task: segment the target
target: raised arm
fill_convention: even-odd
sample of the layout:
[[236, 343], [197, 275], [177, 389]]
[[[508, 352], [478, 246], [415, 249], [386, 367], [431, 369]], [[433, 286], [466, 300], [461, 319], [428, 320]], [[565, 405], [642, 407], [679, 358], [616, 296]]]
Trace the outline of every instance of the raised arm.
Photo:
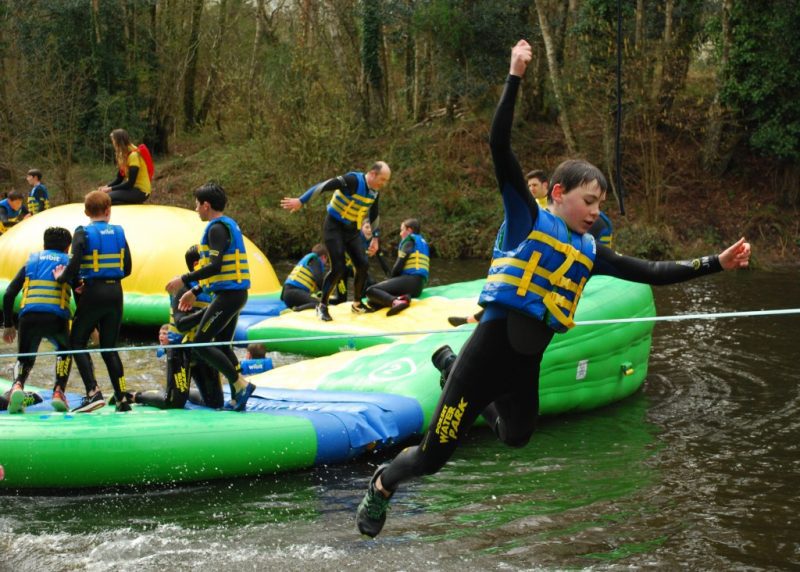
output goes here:
[[524, 40], [520, 40], [512, 50], [510, 70], [503, 93], [496, 109], [491, 128], [490, 145], [497, 181], [504, 202], [506, 230], [505, 236], [508, 244], [517, 244], [528, 234], [538, 213], [538, 207], [527, 186], [522, 169], [511, 147], [511, 134], [516, 100], [522, 76], [532, 55], [531, 46]]

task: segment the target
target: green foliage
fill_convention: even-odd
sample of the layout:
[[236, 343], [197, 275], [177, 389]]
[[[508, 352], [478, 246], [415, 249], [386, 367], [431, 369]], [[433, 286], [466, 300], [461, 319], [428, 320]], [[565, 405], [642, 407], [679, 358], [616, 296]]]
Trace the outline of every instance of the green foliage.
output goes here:
[[800, 11], [795, 0], [773, 0], [755, 3], [738, 0], [734, 4], [731, 16], [733, 40], [723, 93], [724, 101], [738, 111], [749, 136], [750, 145], [765, 155], [793, 162], [800, 162], [800, 99], [796, 96], [800, 89], [800, 28]]
[[651, 260], [669, 259], [673, 257], [672, 243], [674, 239], [667, 227], [642, 224], [633, 224], [615, 230], [616, 250], [624, 254]]

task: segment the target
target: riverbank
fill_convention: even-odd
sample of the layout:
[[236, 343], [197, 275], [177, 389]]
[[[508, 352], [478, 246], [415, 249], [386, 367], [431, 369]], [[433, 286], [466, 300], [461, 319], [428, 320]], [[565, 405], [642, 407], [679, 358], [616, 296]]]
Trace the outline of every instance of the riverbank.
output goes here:
[[[319, 236], [328, 197], [319, 198], [294, 215], [280, 209], [279, 202], [283, 196], [297, 196], [314, 183], [350, 170], [366, 169], [376, 159], [386, 160], [393, 168], [392, 181], [381, 197], [381, 224], [384, 235], [384, 251], [391, 252], [396, 245], [398, 224], [405, 218], [418, 217], [436, 256], [449, 259], [488, 258], [502, 212], [487, 146], [488, 117], [465, 117], [457, 122], [426, 125], [359, 141], [359, 148], [342, 148], [305, 160], [309, 150], [276, 149], [273, 140], [248, 139], [231, 135], [221, 142], [212, 131], [177, 138], [170, 157], [157, 158], [152, 203], [193, 208], [192, 190], [207, 180], [219, 180], [230, 194], [229, 214], [239, 221], [245, 233], [272, 259], [298, 257], [307, 252]], [[756, 157], [735, 157], [731, 171], [721, 178], [702, 171], [693, 141], [665, 137], [658, 143], [666, 149], [658, 166], [648, 163], [633, 144], [626, 148], [623, 162], [624, 216], [617, 196], [609, 196], [604, 208], [614, 221], [617, 249], [627, 254], [653, 259], [688, 257], [717, 251], [744, 235], [754, 244], [753, 265], [763, 267], [793, 262], [800, 253], [800, 221], [797, 208], [781, 204], [781, 193], [762, 172], [768, 168]], [[520, 125], [513, 145], [525, 168], [542, 167], [551, 172], [564, 156], [557, 125]], [[109, 165], [84, 165], [71, 172], [73, 189], [89, 189], [108, 179], [112, 169]], [[64, 202], [64, 195], [54, 188], [53, 203]], [[83, 193], [74, 190], [74, 201]]]

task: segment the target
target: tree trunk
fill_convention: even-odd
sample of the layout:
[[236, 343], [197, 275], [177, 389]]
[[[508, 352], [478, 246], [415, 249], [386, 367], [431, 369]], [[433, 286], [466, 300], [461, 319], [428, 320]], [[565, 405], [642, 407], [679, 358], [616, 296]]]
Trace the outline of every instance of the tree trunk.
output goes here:
[[664, 7], [664, 28], [661, 41], [657, 49], [657, 57], [654, 68], [653, 83], [652, 81], [650, 101], [656, 101], [661, 91], [666, 64], [666, 55], [672, 47], [672, 34], [673, 18], [674, 0], [666, 0]]
[[200, 27], [204, 4], [204, 0], [194, 0], [190, 26], [190, 31], [187, 48], [187, 64], [186, 68], [183, 100], [184, 106], [184, 116], [186, 127], [191, 130], [196, 125], [195, 102], [195, 85], [197, 72], [198, 62]]
[[250, 62], [248, 71], [247, 100], [248, 119], [247, 124], [247, 138], [250, 139], [254, 136], [254, 119], [256, 114], [255, 105], [255, 91], [258, 47], [263, 33], [262, 29], [265, 18], [265, 0], [257, 0], [256, 6], [255, 17], [256, 22], [252, 45]]
[[223, 42], [226, 35], [228, 23], [228, 0], [219, 0], [219, 6], [218, 29], [211, 46], [211, 64], [207, 80], [201, 98], [201, 104], [197, 114], [197, 123], [201, 125], [205, 123], [210, 112], [212, 103], [218, 87], [218, 82], [222, 58], [221, 54]]
[[432, 80], [431, 59], [431, 43], [430, 38], [425, 37], [418, 38], [415, 55], [414, 106], [414, 120], [421, 123], [430, 110], [431, 104], [431, 84]]
[[100, 0], [92, 0], [92, 19], [94, 30], [95, 42], [98, 46], [101, 42], [100, 19], [99, 15], [100, 7]]
[[571, 155], [577, 153], [577, 146], [574, 139], [570, 125], [570, 121], [562, 91], [559, 66], [557, 61], [552, 38], [546, 16], [543, 10], [543, 0], [535, 0], [535, 4], [538, 15], [539, 23], [543, 38], [554, 96], [559, 109], [559, 122], [563, 132], [568, 150]]
[[[674, 100], [685, 84], [693, 52], [693, 47], [701, 27], [700, 21], [701, 9], [693, 0], [684, 0], [672, 12], [673, 16], [669, 42], [665, 47], [665, 54], [663, 58], [663, 70], [660, 88], [656, 95], [657, 110], [661, 119], [666, 119], [671, 112]], [[677, 13], [678, 17], [673, 17]]]
[[721, 174], [728, 165], [723, 164], [721, 150], [722, 136], [727, 115], [721, 104], [720, 97], [720, 92], [724, 83], [726, 69], [728, 65], [730, 49], [732, 40], [730, 25], [730, 14], [734, 0], [724, 0], [721, 9], [721, 58], [716, 77], [716, 90], [708, 112], [705, 140], [703, 145], [702, 160], [704, 167], [714, 173]]
[[364, 82], [368, 97], [365, 119], [368, 125], [372, 125], [382, 122], [385, 117], [386, 107], [386, 100], [383, 88], [383, 71], [381, 67], [380, 50], [382, 42], [382, 28], [380, 0], [364, 0], [363, 11], [362, 65]]
[[407, 0], [407, 17], [404, 22], [406, 43], [405, 41], [404, 57], [405, 97], [404, 103], [405, 105], [405, 116], [410, 118], [414, 116], [414, 87], [415, 75], [416, 43], [412, 28], [412, 20], [413, 0]]

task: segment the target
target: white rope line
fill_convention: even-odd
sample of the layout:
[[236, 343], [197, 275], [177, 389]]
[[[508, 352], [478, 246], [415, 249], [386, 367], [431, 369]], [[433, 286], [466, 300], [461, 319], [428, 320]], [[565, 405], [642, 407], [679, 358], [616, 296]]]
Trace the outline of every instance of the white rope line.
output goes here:
[[[472, 333], [473, 329], [450, 328], [430, 330], [372, 333], [366, 334], [338, 334], [256, 339], [237, 341], [219, 341], [165, 345], [156, 345], [130, 346], [111, 348], [90, 348], [74, 350], [16, 353], [0, 353], [0, 358], [38, 357], [43, 356], [109, 352], [146, 351], [171, 348], [193, 348], [230, 345], [239, 346], [253, 343], [274, 344], [284, 342], [305, 342], [339, 340], [350, 340], [383, 337], [392, 338], [396, 337], [441, 334], [462, 335]], [[577, 321], [575, 326], [603, 325], [648, 322], [659, 322], [754, 317], [800, 314], [800, 308], [792, 309], [760, 310], [737, 312], [702, 313], [681, 315], [623, 318]]]

